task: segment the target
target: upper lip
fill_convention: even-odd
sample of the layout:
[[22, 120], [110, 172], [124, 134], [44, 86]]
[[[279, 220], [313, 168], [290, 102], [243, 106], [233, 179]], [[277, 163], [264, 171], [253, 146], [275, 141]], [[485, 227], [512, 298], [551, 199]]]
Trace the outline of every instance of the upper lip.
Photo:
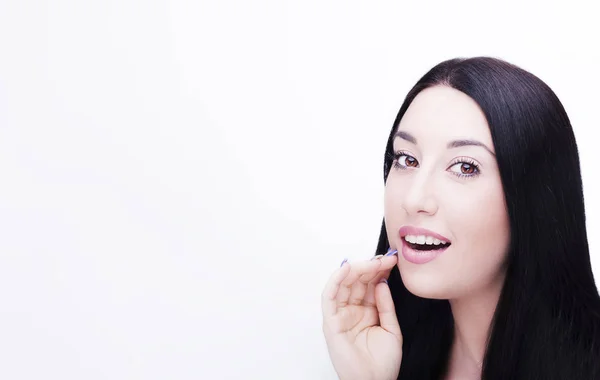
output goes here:
[[407, 235], [414, 235], [418, 236], [419, 235], [430, 236], [439, 240], [450, 243], [450, 240], [442, 235], [427, 229], [413, 226], [402, 226], [399, 230], [399, 234], [402, 239]]

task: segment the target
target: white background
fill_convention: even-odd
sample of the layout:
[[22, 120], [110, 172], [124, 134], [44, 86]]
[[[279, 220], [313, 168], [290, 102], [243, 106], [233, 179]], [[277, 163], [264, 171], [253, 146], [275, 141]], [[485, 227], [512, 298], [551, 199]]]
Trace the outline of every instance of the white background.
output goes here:
[[559, 96], [571, 119], [580, 148], [591, 251], [595, 274], [600, 277], [600, 181], [598, 140], [599, 26], [592, 4], [572, 2], [528, 4], [504, 1], [496, 3], [376, 1], [177, 1], [157, 0], [65, 1], [0, 0], [0, 379], [335, 379], [321, 332], [320, 295], [324, 282], [344, 257], [364, 260], [374, 253], [383, 213], [383, 156], [386, 139], [403, 98], [418, 78], [440, 61], [461, 56], [491, 55], [519, 65], [545, 80]]

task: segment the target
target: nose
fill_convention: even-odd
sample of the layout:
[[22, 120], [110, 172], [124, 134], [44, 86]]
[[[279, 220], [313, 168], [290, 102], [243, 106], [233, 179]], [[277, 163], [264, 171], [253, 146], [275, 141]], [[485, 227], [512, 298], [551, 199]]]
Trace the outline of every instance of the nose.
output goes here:
[[413, 175], [413, 177], [407, 187], [403, 203], [407, 213], [415, 215], [420, 214], [428, 214], [432, 215], [436, 213], [438, 209], [438, 202], [436, 196], [436, 190], [434, 180], [432, 173], [428, 173], [422, 169]]

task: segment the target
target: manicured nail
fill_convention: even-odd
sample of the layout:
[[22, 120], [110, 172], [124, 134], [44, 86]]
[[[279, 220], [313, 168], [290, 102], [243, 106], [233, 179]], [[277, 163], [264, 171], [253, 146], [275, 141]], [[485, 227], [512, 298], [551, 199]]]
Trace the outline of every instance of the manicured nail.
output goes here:
[[341, 268], [348, 260], [349, 259], [345, 258], [340, 265]]
[[386, 254], [385, 256], [391, 256], [397, 253], [399, 251], [395, 250], [391, 250], [391, 247], [390, 249]]
[[378, 259], [380, 258], [384, 256], [384, 255], [379, 254], [381, 255], [376, 255], [369, 260], [373, 260]]

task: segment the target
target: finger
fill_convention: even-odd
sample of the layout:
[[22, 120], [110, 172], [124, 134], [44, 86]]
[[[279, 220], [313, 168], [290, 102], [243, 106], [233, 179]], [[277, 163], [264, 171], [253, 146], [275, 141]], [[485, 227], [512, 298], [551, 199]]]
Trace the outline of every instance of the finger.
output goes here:
[[[350, 272], [342, 282], [336, 298], [338, 308], [343, 307], [349, 304], [351, 295], [354, 292], [353, 304], [360, 304], [366, 290], [366, 284], [361, 283], [359, 280], [362, 275], [373, 273], [376, 273], [381, 264], [380, 259], [373, 260], [361, 261], [352, 264]], [[361, 287], [365, 286], [365, 289], [361, 291]]]
[[322, 294], [322, 305], [323, 315], [326, 317], [335, 315], [336, 311], [337, 311], [336, 298], [342, 282], [350, 272], [350, 264], [346, 262], [343, 262], [341, 267], [335, 271], [330, 277], [326, 285]]
[[402, 342], [402, 335], [395, 309], [389, 286], [386, 282], [380, 282], [375, 289], [376, 304], [379, 316], [380, 326], [385, 330], [393, 334]]
[[371, 280], [368, 284], [365, 296], [363, 302], [364, 305], [369, 306], [376, 306], [375, 292], [375, 288], [379, 282], [383, 279], [388, 279], [391, 271], [394, 267], [397, 262], [397, 258], [393, 257], [382, 262], [382, 265], [376, 275]]
[[381, 268], [382, 261], [381, 260], [385, 257], [382, 255], [378, 255], [370, 259], [373, 260], [379, 260], [380, 265], [376, 266], [375, 270], [371, 270], [364, 273], [359, 277], [359, 281], [365, 283], [363, 284], [368, 284], [372, 279], [376, 277], [379, 272], [380, 272]]
[[[352, 284], [348, 301], [348, 304], [353, 305], [362, 305], [368, 286], [369, 282], [373, 280], [378, 274], [380, 271], [381, 263], [380, 261], [380, 265], [369, 266], [365, 272], [359, 276], [357, 281]], [[378, 255], [370, 259], [373, 260], [380, 260], [384, 255]]]

